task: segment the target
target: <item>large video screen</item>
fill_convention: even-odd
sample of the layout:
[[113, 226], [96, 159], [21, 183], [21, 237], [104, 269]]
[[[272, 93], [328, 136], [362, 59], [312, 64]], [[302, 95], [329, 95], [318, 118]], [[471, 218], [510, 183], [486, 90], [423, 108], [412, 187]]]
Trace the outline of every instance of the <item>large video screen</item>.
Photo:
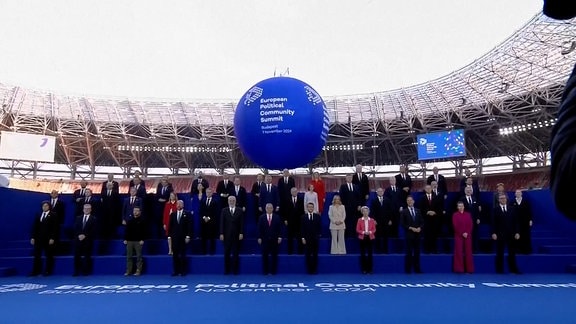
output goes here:
[[55, 137], [51, 136], [40, 135], [21, 133], [2, 131], [0, 134], [0, 159], [6, 159], [27, 161], [50, 162], [54, 162], [55, 154]]
[[423, 134], [417, 135], [417, 145], [418, 159], [423, 160], [442, 159], [466, 156], [465, 135], [464, 130], [461, 129], [457, 130], [453, 130], [449, 131]]

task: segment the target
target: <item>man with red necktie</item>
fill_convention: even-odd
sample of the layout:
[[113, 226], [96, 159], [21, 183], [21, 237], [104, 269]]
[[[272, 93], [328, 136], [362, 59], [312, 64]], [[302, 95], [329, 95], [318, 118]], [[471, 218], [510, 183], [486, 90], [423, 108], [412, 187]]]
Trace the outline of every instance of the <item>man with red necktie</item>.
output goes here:
[[279, 246], [282, 240], [281, 236], [282, 226], [282, 222], [280, 216], [274, 213], [274, 206], [269, 202], [265, 207], [265, 213], [260, 216], [258, 227], [258, 244], [261, 245], [262, 257], [262, 264], [263, 274], [266, 275], [270, 274], [275, 275], [277, 272], [277, 263]]

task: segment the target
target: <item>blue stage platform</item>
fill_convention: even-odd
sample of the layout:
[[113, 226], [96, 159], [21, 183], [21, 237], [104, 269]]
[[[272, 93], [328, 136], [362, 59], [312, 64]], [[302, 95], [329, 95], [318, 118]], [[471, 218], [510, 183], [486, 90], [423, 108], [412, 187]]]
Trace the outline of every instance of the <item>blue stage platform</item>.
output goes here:
[[67, 276], [28, 278], [18, 277], [0, 278], [0, 324], [38, 323], [163, 323], [177, 321], [188, 321], [194, 323], [342, 323], [368, 320], [378, 323], [574, 323], [576, 313], [573, 302], [576, 297], [575, 275], [559, 274], [530, 274], [519, 276], [486, 274], [460, 275], [446, 273], [414, 275], [385, 274], [363, 275], [358, 274], [286, 275], [269, 276], [253, 275], [228, 276], [210, 275], [178, 277], [160, 276], [126, 277], [105, 275], [75, 278]]

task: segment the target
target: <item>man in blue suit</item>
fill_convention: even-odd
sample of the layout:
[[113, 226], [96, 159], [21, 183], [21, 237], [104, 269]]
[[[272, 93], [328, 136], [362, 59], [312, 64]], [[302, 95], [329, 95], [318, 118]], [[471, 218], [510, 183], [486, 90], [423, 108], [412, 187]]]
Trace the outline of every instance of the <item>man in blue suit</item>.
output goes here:
[[282, 226], [282, 221], [279, 215], [274, 213], [274, 209], [272, 204], [268, 203], [265, 207], [266, 212], [260, 216], [258, 226], [258, 244], [261, 245], [263, 274], [266, 275], [271, 274], [273, 275], [277, 273], [277, 263], [279, 246], [282, 240], [281, 236]]
[[247, 204], [247, 193], [246, 189], [242, 186], [241, 185], [241, 181], [240, 177], [234, 177], [233, 184], [234, 185], [230, 195], [236, 197], [237, 205], [239, 207], [244, 211], [242, 212], [246, 212]]
[[279, 204], [279, 195], [278, 188], [272, 184], [272, 178], [269, 174], [265, 176], [265, 181], [262, 185], [260, 189], [260, 199], [259, 197], [260, 203], [259, 210], [262, 214], [265, 210], [265, 208], [268, 203], [272, 204], [274, 211], [278, 212], [280, 207]]
[[95, 217], [91, 215], [92, 207], [89, 203], [83, 205], [83, 213], [76, 217], [74, 228], [74, 237], [75, 235], [74, 244], [75, 245], [74, 252], [74, 272], [73, 276], [83, 275], [87, 275], [91, 274], [93, 266], [92, 257], [94, 242], [97, 231], [97, 221]]
[[125, 225], [127, 221], [131, 216], [133, 212], [133, 208], [137, 206], [138, 207], [142, 210], [143, 205], [142, 200], [141, 198], [137, 196], [137, 190], [135, 187], [131, 187], [133, 188], [130, 188], [130, 196], [124, 200], [122, 211], [122, 224]]
[[400, 218], [401, 224], [405, 231], [406, 248], [405, 261], [405, 273], [411, 273], [412, 269], [416, 273], [421, 273], [420, 260], [420, 241], [422, 229], [424, 225], [424, 219], [419, 209], [414, 207], [414, 201], [413, 197], [409, 195], [406, 200], [407, 202], [407, 207], [402, 210]]

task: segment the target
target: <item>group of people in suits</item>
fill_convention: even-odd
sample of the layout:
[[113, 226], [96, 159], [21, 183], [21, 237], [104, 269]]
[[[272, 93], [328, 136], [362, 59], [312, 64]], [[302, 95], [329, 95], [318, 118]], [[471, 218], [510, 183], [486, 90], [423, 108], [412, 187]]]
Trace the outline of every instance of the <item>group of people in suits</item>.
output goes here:
[[[446, 179], [438, 173], [438, 168], [433, 168], [433, 174], [428, 177], [420, 199], [416, 202], [412, 195], [412, 181], [404, 166], [400, 166], [400, 173], [389, 179], [389, 188], [376, 188], [376, 196], [368, 205], [365, 186], [368, 178], [361, 172], [361, 166], [357, 166], [357, 173], [347, 175], [345, 180], [329, 209], [330, 227], [332, 237], [331, 254], [346, 254], [344, 230], [353, 226], [366, 205], [376, 223], [373, 247], [381, 253], [388, 253], [388, 238], [398, 237], [398, 228], [404, 228], [406, 243], [405, 272], [421, 272], [420, 261], [421, 245], [426, 253], [439, 253], [438, 238], [446, 233], [454, 236], [454, 271], [458, 273], [474, 271], [472, 254], [479, 250], [479, 227], [482, 222], [482, 206], [478, 182], [467, 168], [460, 185], [460, 197], [455, 205], [456, 211], [450, 214], [447, 202], [448, 192]], [[529, 203], [522, 197], [522, 190], [515, 191], [515, 199], [510, 202], [502, 184], [498, 184], [493, 205], [489, 207], [489, 219], [486, 223], [496, 235], [491, 235], [497, 246], [496, 271], [503, 272], [502, 257], [505, 247], [509, 252], [509, 267], [511, 273], [520, 273], [514, 259], [517, 252], [531, 254], [530, 229], [532, 225], [532, 220]], [[506, 208], [502, 209], [501, 199], [506, 199]], [[512, 227], [518, 231], [510, 234]], [[503, 209], [511, 211], [503, 214]]]
[[[420, 273], [420, 238], [424, 241], [424, 253], [438, 253], [437, 241], [444, 225], [449, 221], [454, 237], [454, 272], [474, 272], [472, 255], [478, 243], [478, 227], [481, 222], [478, 184], [468, 171], [461, 183], [462, 197], [458, 200], [456, 212], [448, 217], [445, 206], [447, 189], [446, 180], [435, 167], [429, 177], [420, 200], [416, 202], [411, 194], [412, 180], [405, 166], [400, 166], [400, 173], [389, 179], [390, 187], [377, 189], [375, 198], [371, 200], [368, 177], [362, 170], [362, 166], [357, 164], [355, 173], [347, 175], [329, 209], [332, 254], [346, 254], [345, 237], [356, 236], [360, 241], [360, 268], [363, 273], [373, 273], [372, 252], [388, 253], [388, 238], [398, 237], [398, 228], [404, 229], [406, 241], [405, 271]], [[84, 180], [74, 194], [77, 215], [73, 229], [75, 246], [74, 259], [74, 275], [91, 273], [93, 241], [98, 237], [111, 237], [114, 226], [123, 225], [127, 256], [126, 275], [140, 275], [142, 271], [142, 247], [149, 236], [148, 223], [159, 219], [173, 259], [173, 275], [183, 275], [186, 271], [186, 246], [192, 238], [193, 213], [184, 209], [184, 203], [177, 196], [166, 177], [161, 180], [156, 191], [157, 208], [154, 219], [142, 217], [143, 196], [146, 192], [144, 181], [136, 173], [119, 213], [110, 212], [119, 193], [119, 187], [112, 174], [103, 184], [99, 199], [94, 196]], [[263, 274], [277, 273], [278, 248], [282, 241], [282, 233], [286, 227], [288, 253], [304, 253], [308, 273], [317, 273], [318, 257], [318, 241], [321, 233], [320, 220], [325, 192], [324, 184], [318, 174], [314, 176], [304, 197], [298, 195], [295, 181], [286, 168], [277, 184], [273, 184], [271, 175], [258, 175], [252, 189], [257, 210], [258, 242], [261, 246]], [[247, 192], [237, 176], [232, 180], [225, 174], [218, 183], [215, 192], [200, 172], [192, 184], [191, 193], [199, 198], [200, 235], [204, 254], [213, 254], [218, 237], [224, 244], [225, 274], [239, 273], [239, 254], [247, 207]], [[522, 222], [530, 212], [530, 206], [522, 197], [522, 191], [516, 191], [514, 200], [509, 203], [502, 184], [499, 184], [495, 195], [491, 224], [497, 248], [496, 271], [503, 271], [503, 251], [508, 247], [510, 272], [519, 273], [515, 260], [515, 252], [529, 253], [531, 249], [529, 232], [533, 221]], [[53, 273], [54, 250], [64, 218], [64, 205], [54, 190], [49, 200], [42, 204], [42, 215], [35, 219], [31, 242], [34, 247], [33, 275]], [[46, 269], [42, 273], [41, 260], [42, 251], [46, 254]], [[97, 215], [96, 210], [100, 210], [101, 220]], [[99, 233], [98, 227], [107, 228]], [[133, 256], [137, 259], [134, 269]]]
[[[32, 227], [30, 238], [30, 243], [33, 247], [33, 264], [30, 276], [35, 276], [42, 275], [47, 276], [52, 275], [54, 268], [54, 259], [57, 244], [60, 238], [61, 227], [63, 223], [64, 215], [64, 203], [59, 199], [57, 191], [51, 191], [50, 200], [43, 201], [41, 204], [41, 211], [35, 216]], [[96, 236], [96, 219], [92, 215], [92, 206], [89, 204], [83, 204], [82, 211], [76, 219], [73, 226], [74, 240], [75, 245], [74, 254], [74, 276], [90, 274], [92, 268], [92, 257], [93, 243]], [[42, 254], [44, 254], [46, 259], [45, 266], [42, 265]]]
[[[265, 207], [265, 213], [260, 216], [258, 223], [258, 243], [262, 248], [262, 260], [263, 274], [276, 274], [277, 270], [277, 263], [279, 246], [282, 241], [282, 228], [284, 223], [279, 215], [274, 212], [274, 208], [271, 203], [267, 203]], [[315, 210], [315, 206], [311, 201], [306, 204], [307, 212], [300, 215], [299, 236], [300, 242], [304, 248], [307, 273], [314, 274], [318, 274], [318, 262], [319, 240], [321, 233], [321, 224], [320, 215]]]
[[[142, 272], [142, 247], [146, 238], [150, 237], [150, 224], [157, 219], [146, 219], [143, 215], [143, 200], [146, 194], [146, 188], [140, 172], [136, 171], [133, 178], [130, 182], [129, 197], [122, 202], [120, 198], [119, 183], [114, 180], [114, 175], [109, 173], [107, 181], [102, 182], [100, 197], [95, 196], [85, 180], [80, 181], [80, 187], [73, 192], [74, 214], [75, 218], [70, 233], [74, 248], [74, 276], [91, 274], [93, 267], [92, 255], [94, 248], [94, 241], [99, 238], [109, 239], [117, 236], [116, 230], [119, 226], [123, 224], [123, 236], [127, 251], [127, 266], [126, 275], [134, 274], [139, 276]], [[31, 243], [34, 248], [34, 261], [31, 276], [52, 274], [54, 266], [54, 256], [57, 244], [64, 230], [66, 208], [57, 191], [53, 190], [50, 194], [50, 198], [42, 203], [42, 210], [34, 219], [31, 237]], [[163, 209], [167, 198], [173, 190], [168, 182], [167, 178], [163, 178], [157, 188], [157, 198]], [[46, 256], [46, 264], [43, 272], [41, 257], [43, 252]], [[133, 256], [136, 256], [136, 271], [133, 270]]]

